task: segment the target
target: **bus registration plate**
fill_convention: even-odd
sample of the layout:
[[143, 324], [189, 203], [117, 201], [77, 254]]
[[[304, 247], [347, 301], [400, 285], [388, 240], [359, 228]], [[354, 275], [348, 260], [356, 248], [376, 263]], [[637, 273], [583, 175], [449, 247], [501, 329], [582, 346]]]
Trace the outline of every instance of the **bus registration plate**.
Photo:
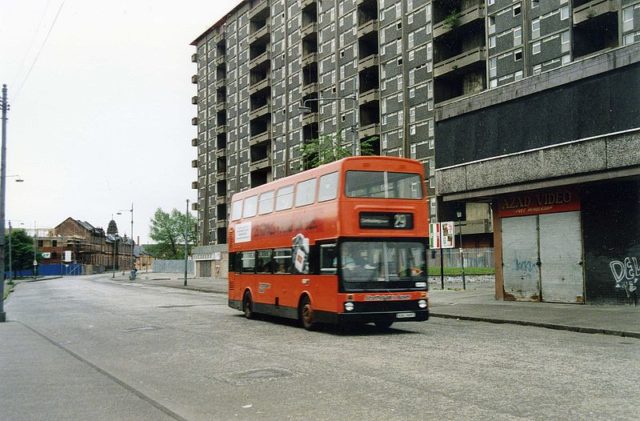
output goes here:
[[413, 318], [417, 315], [413, 312], [405, 312], [401, 313], [397, 313], [396, 318], [402, 319], [407, 318]]

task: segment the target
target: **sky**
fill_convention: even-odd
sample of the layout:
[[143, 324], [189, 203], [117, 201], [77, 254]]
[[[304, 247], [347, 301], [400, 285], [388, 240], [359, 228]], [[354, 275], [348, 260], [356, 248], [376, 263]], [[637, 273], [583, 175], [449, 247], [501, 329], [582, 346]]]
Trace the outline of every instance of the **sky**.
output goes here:
[[190, 77], [198, 71], [190, 57], [196, 52], [191, 43], [241, 1], [196, 0], [0, 0], [0, 84], [7, 84], [10, 108], [7, 125], [6, 218], [15, 227], [46, 229], [54, 227], [69, 217], [106, 229], [113, 216], [121, 234], [131, 236], [131, 208], [133, 203], [133, 234], [143, 244], [150, 243], [149, 226], [156, 209], [186, 211], [186, 199], [191, 203], [198, 198], [190, 183], [197, 179], [196, 169], [191, 168], [191, 161], [197, 157], [190, 140], [198, 134], [190, 119], [198, 114], [190, 98], [198, 93]]

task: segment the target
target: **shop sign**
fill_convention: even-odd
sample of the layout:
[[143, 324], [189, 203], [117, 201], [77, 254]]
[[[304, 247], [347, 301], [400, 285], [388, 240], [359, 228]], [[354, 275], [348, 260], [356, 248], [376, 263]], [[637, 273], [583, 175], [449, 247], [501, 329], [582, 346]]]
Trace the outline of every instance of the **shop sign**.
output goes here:
[[562, 212], [575, 211], [580, 210], [580, 200], [577, 193], [573, 190], [569, 189], [558, 189], [560, 190], [530, 192], [516, 195], [505, 196], [499, 199], [498, 208], [498, 213], [500, 217], [510, 217]]

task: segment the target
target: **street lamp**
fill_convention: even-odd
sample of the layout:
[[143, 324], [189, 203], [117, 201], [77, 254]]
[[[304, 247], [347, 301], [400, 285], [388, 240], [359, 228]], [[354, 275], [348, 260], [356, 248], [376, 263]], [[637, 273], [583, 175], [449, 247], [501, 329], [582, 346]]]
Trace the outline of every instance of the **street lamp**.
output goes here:
[[460, 249], [459, 247], [461, 261], [462, 277], [463, 289], [466, 289], [465, 271], [464, 262], [464, 258], [462, 240], [462, 211], [457, 211], [456, 213], [458, 220], [458, 224], [460, 243]]
[[347, 99], [352, 101], [353, 119], [353, 123], [351, 127], [352, 135], [352, 155], [355, 156], [357, 155], [357, 136], [358, 128], [357, 109], [358, 99], [356, 94], [352, 95], [339, 97], [328, 97], [310, 98], [303, 101], [302, 105], [298, 106], [298, 110], [303, 113], [307, 114], [312, 112], [312, 108], [307, 104], [313, 102], [335, 101], [339, 101], [343, 99]]
[[122, 209], [117, 212], [117, 215], [122, 215], [122, 212], [130, 212], [131, 216], [131, 222], [130, 220], [131, 228], [130, 234], [131, 244], [131, 270], [135, 269], [134, 268], [134, 245], [133, 226], [134, 223], [133, 218], [134, 207], [132, 201], [131, 208], [129, 209]]
[[4, 256], [5, 234], [5, 209], [6, 175], [6, 131], [8, 104], [7, 97], [7, 86], [3, 83], [2, 92], [2, 97], [0, 101], [2, 126], [1, 136], [0, 181], [0, 267], [2, 271], [2, 279], [0, 279], [0, 322], [6, 322], [6, 315], [4, 311]]

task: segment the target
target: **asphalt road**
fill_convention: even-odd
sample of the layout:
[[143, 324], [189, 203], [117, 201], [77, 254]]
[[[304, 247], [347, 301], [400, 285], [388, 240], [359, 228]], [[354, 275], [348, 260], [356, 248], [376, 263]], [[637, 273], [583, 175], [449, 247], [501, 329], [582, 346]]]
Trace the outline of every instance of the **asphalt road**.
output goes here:
[[0, 420], [60, 419], [71, 420], [129, 420], [332, 419], [402, 420], [447, 419], [637, 419], [640, 390], [640, 340], [509, 325], [441, 319], [420, 323], [399, 323], [388, 333], [378, 333], [373, 326], [345, 333], [329, 329], [311, 333], [282, 320], [245, 320], [240, 313], [227, 307], [225, 295], [111, 281], [110, 276], [60, 279], [19, 285], [6, 304], [8, 323], [0, 325]]

